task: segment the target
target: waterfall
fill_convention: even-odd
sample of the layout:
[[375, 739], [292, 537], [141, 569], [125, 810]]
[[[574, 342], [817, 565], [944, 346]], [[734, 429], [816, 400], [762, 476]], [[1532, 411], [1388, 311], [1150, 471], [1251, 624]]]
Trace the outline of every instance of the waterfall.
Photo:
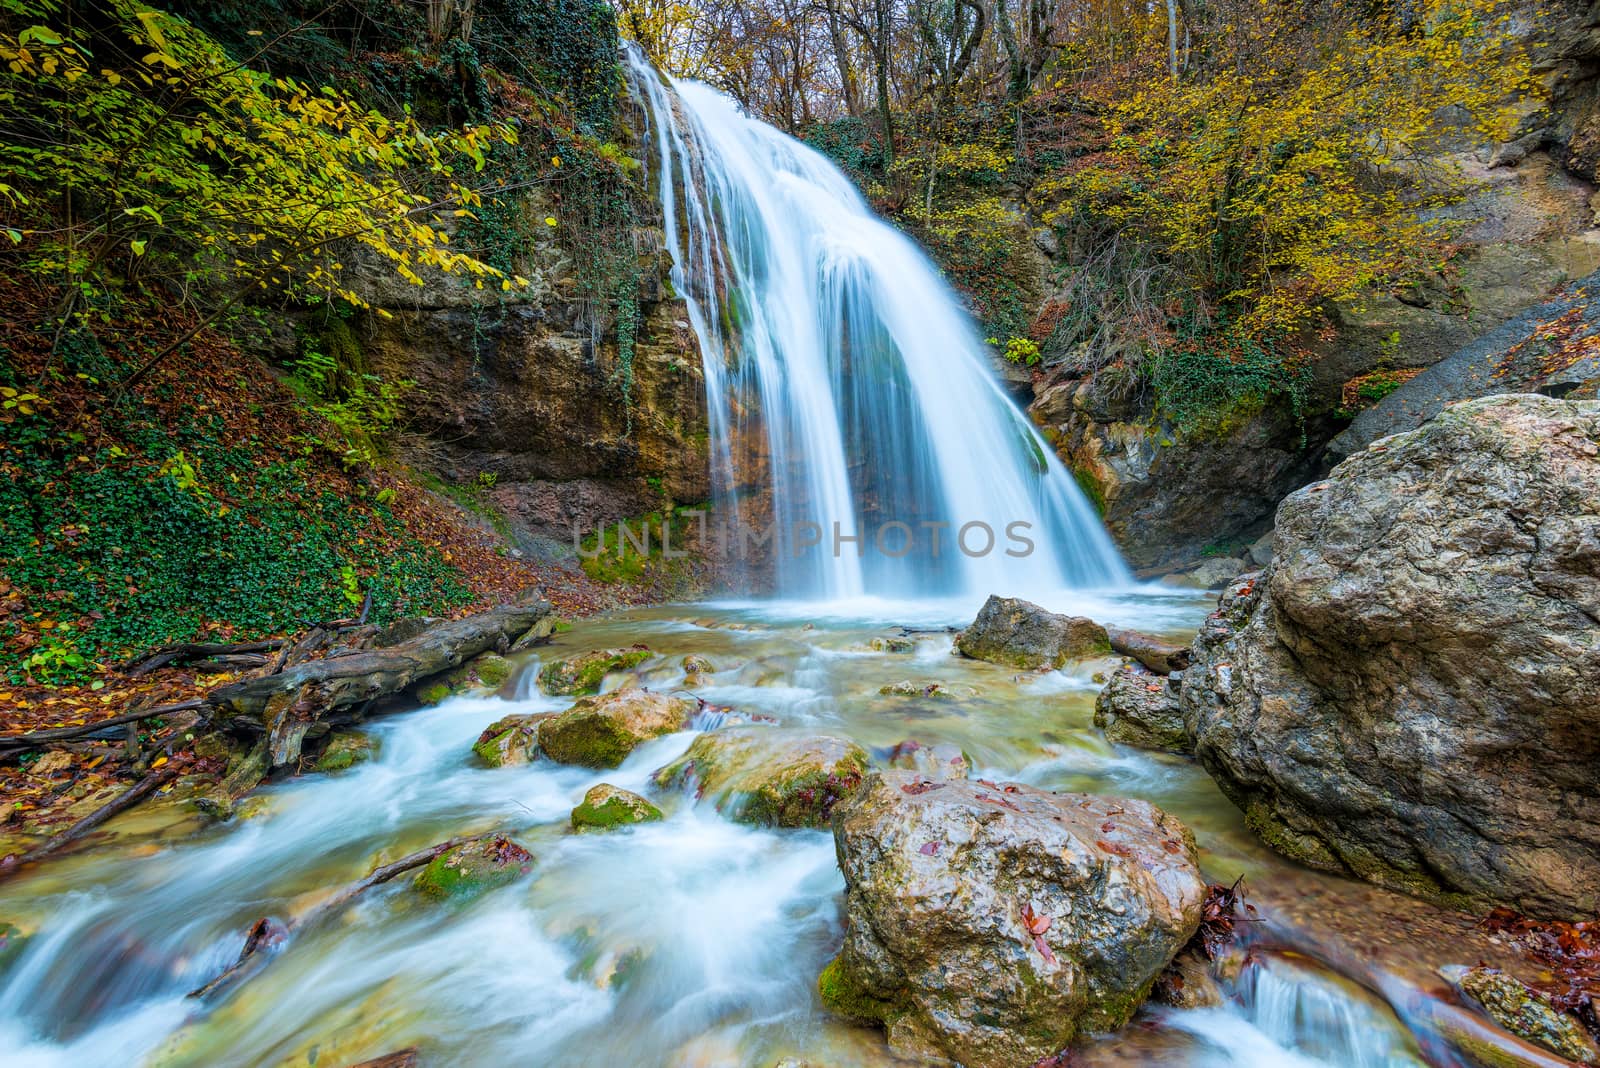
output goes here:
[[972, 595], [1121, 585], [1129, 574], [1089, 503], [1051, 449], [1003, 391], [988, 364], [988, 351], [955, 296], [917, 245], [876, 215], [843, 172], [813, 149], [740, 112], [730, 99], [702, 84], [662, 78], [631, 46], [627, 52], [635, 92], [648, 115], [674, 287], [684, 301], [705, 362], [716, 517], [721, 535], [741, 549], [769, 538], [777, 593], [797, 597]]

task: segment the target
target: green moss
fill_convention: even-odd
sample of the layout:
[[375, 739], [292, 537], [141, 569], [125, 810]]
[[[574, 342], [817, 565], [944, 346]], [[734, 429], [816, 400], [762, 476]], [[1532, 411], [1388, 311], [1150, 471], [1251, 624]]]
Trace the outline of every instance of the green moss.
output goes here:
[[449, 683], [440, 678], [424, 684], [415, 691], [416, 698], [423, 706], [431, 706], [441, 703], [450, 697], [452, 692]]
[[618, 827], [661, 820], [664, 816], [660, 809], [645, 799], [622, 791], [616, 791], [603, 785], [593, 789], [571, 813], [571, 826], [577, 830], [610, 830]]
[[1097, 514], [1104, 518], [1107, 504], [1104, 488], [1100, 482], [1090, 471], [1085, 468], [1073, 465], [1070, 469], [1075, 480], [1086, 497], [1095, 509]]
[[419, 892], [433, 898], [469, 898], [510, 883], [528, 873], [534, 860], [532, 854], [509, 838], [497, 836], [468, 842], [434, 858], [417, 876], [413, 884]]
[[892, 1002], [875, 996], [859, 984], [844, 965], [842, 952], [824, 968], [817, 980], [817, 990], [823, 1005], [833, 1013], [858, 1022], [886, 1025], [904, 1011]]
[[315, 766], [317, 771], [326, 772], [345, 770], [357, 764], [370, 760], [374, 753], [374, 744], [367, 735], [354, 732], [338, 732], [331, 736]]
[[739, 813], [742, 820], [760, 825], [790, 828], [827, 826], [834, 805], [854, 794], [860, 787], [866, 771], [866, 761], [853, 756], [838, 763], [833, 769], [810, 771], [779, 778], [747, 796]]
[[544, 665], [539, 674], [539, 683], [546, 694], [571, 696], [597, 694], [606, 676], [613, 671], [630, 670], [654, 655], [649, 649], [640, 646], [629, 649], [597, 650]]
[[561, 763], [600, 769], [614, 768], [620, 765], [636, 744], [634, 737], [604, 716], [581, 711], [577, 716], [566, 712], [552, 721], [551, 728], [541, 734], [545, 750], [551, 757]]
[[485, 653], [471, 661], [471, 668], [477, 679], [484, 686], [496, 690], [509, 679], [512, 671], [512, 665], [506, 658], [494, 653]]

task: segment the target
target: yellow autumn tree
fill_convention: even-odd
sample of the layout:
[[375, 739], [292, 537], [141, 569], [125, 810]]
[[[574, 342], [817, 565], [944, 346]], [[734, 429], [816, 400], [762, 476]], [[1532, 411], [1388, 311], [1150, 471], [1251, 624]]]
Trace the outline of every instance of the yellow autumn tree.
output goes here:
[[1345, 299], [1435, 264], [1451, 232], [1434, 210], [1468, 191], [1447, 157], [1467, 144], [1504, 138], [1514, 120], [1513, 97], [1533, 91], [1529, 62], [1504, 10], [1492, 0], [1420, 0], [1404, 17], [1372, 7], [1311, 22], [1294, 9], [1265, 0], [1235, 0], [1205, 38], [1206, 51], [1191, 69], [1172, 79], [1164, 69], [1165, 46], [1160, 27], [1148, 27], [1145, 64], [1125, 79], [1096, 83], [1105, 147], [1053, 182], [1054, 220], [1087, 214], [1152, 245], [1202, 296], [1198, 325], [1252, 341], [1291, 337], [1311, 324], [1328, 302]]

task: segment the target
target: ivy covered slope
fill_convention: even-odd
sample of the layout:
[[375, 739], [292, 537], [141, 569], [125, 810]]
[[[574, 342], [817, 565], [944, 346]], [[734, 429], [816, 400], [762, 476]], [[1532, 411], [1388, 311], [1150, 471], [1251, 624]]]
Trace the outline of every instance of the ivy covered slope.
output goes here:
[[[569, 523], [594, 526], [593, 492], [562, 508], [562, 488], [592, 469], [618, 471], [636, 483], [605, 519], [648, 511], [685, 486], [646, 466], [695, 433], [697, 380], [663, 297], [635, 165], [619, 142], [617, 40], [608, 7], [596, 0], [483, 0], [469, 25], [454, 11], [388, 0], [341, 5], [252, 0], [154, 6], [122, 0], [9, 0], [0, 7], [0, 275], [0, 556], [0, 631], [7, 682], [108, 695], [121, 686], [105, 667], [144, 647], [217, 636], [241, 641], [355, 613], [370, 594], [372, 620], [453, 612], [542, 583], [569, 612], [605, 597], [575, 569], [527, 560]], [[515, 512], [518, 488], [542, 475], [553, 506], [545, 543]], [[559, 471], [536, 469], [549, 438], [566, 438], [596, 453]], [[46, 700], [6, 693], [15, 708]]]

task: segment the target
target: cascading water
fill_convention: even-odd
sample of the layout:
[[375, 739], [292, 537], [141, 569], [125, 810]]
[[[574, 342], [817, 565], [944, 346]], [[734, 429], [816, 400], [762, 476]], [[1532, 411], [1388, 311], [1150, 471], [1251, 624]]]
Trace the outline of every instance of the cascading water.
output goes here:
[[[718, 514], [738, 549], [770, 534], [777, 592], [800, 597], [908, 596], [1116, 586], [1129, 579], [1125, 566], [1072, 478], [1000, 387], [987, 366], [987, 351], [954, 296], [916, 245], [877, 216], [843, 173], [820, 154], [771, 127], [740, 114], [731, 100], [701, 84], [665, 80], [635, 51], [629, 50], [633, 84], [650, 117], [673, 282], [685, 302], [705, 360]], [[739, 491], [759, 479], [772, 496], [770, 517], [740, 506]]]

